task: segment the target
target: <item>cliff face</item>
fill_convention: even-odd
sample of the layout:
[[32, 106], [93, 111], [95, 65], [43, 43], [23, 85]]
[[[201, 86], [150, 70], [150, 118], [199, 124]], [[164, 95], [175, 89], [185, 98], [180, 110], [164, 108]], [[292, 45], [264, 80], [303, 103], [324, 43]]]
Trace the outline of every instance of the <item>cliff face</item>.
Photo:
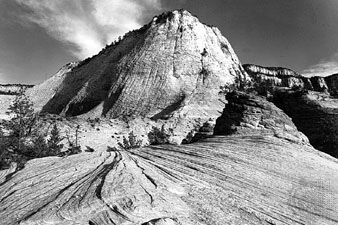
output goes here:
[[244, 69], [254, 81], [254, 82], [261, 83], [267, 83], [274, 86], [287, 87], [291, 88], [296, 87], [300, 87], [304, 88], [313, 89], [311, 82], [309, 79], [302, 76], [298, 73], [292, 70], [286, 68], [278, 67], [264, 67], [256, 65], [248, 64], [244, 64], [243, 67]]
[[237, 57], [230, 45], [217, 28], [206, 26], [188, 12], [182, 10], [166, 13], [153, 19], [150, 23], [139, 30], [128, 33], [122, 40], [108, 47], [95, 56], [81, 63], [70, 72], [66, 74], [53, 97], [43, 107], [44, 112], [74, 116], [90, 112], [92, 115], [114, 117], [125, 115], [140, 115], [158, 118], [174, 111], [183, 106], [199, 107], [211, 113], [215, 113], [223, 107], [218, 100], [219, 87], [227, 83], [232, 83], [235, 77], [244, 76], [244, 72]]
[[276, 67], [264, 67], [256, 65], [250, 64], [243, 65], [244, 70], [257, 82], [261, 83], [265, 81], [269, 81], [272, 85], [291, 88], [295, 87], [307, 90], [315, 91], [320, 92], [327, 92], [334, 96], [338, 96], [338, 74], [330, 75], [332, 76], [322, 77], [315, 76], [309, 78], [305, 77], [294, 71], [286, 68]]
[[317, 149], [338, 158], [338, 128], [338, 104], [337, 95], [338, 75], [334, 75], [326, 77], [316, 77], [306, 78], [291, 70], [278, 68], [268, 68], [252, 65], [244, 65], [243, 67], [257, 85], [266, 85], [270, 87], [276, 87], [270, 100], [286, 113], [292, 120], [300, 131], [304, 133], [308, 137], [311, 144]]
[[0, 95], [15, 95], [19, 94], [21, 90], [26, 90], [32, 88], [34, 85], [15, 84], [14, 84], [0, 84]]
[[327, 153], [337, 158], [338, 156], [338, 99], [332, 98], [328, 94], [310, 91], [308, 92], [290, 92], [286, 91], [276, 93], [274, 97], [273, 102], [287, 114], [291, 117], [297, 128], [305, 134], [309, 139], [311, 144], [317, 149]]

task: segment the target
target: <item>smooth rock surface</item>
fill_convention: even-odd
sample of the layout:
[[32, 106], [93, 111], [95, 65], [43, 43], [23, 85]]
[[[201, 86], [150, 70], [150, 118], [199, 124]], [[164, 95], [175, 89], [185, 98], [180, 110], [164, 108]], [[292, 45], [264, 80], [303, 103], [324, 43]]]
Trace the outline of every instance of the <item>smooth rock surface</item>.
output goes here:
[[108, 225], [115, 224], [183, 224], [187, 225], [208, 224], [212, 225], [237, 224], [338, 224], [338, 161], [307, 146], [297, 144], [270, 136], [236, 136], [220, 137], [208, 138], [202, 142], [188, 145], [176, 146], [167, 145], [133, 150], [129, 152], [85, 153], [64, 158], [44, 158], [30, 161], [23, 170], [18, 172], [0, 186], [0, 213], [1, 223], [7, 225], [16, 224], [27, 225], [52, 224], [59, 225], [82, 224]]

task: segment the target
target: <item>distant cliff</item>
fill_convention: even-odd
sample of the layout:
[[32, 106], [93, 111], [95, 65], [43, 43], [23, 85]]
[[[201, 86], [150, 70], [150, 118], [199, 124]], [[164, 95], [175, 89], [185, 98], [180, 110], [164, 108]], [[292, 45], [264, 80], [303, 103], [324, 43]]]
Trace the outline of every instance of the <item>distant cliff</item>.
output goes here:
[[34, 85], [15, 84], [0, 84], [0, 95], [17, 95], [20, 91], [22, 89], [26, 90], [33, 87]]
[[244, 69], [256, 82], [261, 83], [267, 81], [272, 85], [281, 87], [296, 88], [301, 88], [307, 90], [321, 92], [327, 92], [334, 96], [338, 96], [338, 74], [330, 75], [332, 76], [322, 77], [317, 76], [311, 77], [305, 77], [298, 73], [290, 69], [279, 67], [266, 67], [250, 64], [244, 64], [243, 67]]

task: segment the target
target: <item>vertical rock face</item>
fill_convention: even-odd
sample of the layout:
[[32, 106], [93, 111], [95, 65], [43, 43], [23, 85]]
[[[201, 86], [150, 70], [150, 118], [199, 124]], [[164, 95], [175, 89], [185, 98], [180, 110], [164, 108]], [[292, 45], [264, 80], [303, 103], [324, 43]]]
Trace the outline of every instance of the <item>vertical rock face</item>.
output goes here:
[[243, 65], [244, 70], [248, 73], [253, 80], [258, 83], [269, 83], [270, 85], [277, 86], [287, 87], [291, 88], [296, 87], [300, 87], [312, 90], [312, 85], [310, 80], [309, 79], [302, 76], [298, 73], [290, 69], [279, 67], [264, 67], [256, 65], [248, 64], [244, 64], [246, 65]]
[[216, 112], [222, 108], [217, 99], [220, 86], [233, 82], [235, 77], [244, 76], [245, 73], [238, 59], [228, 41], [223, 37], [218, 29], [200, 23], [198, 19], [185, 10], [165, 13], [155, 18], [150, 23], [139, 30], [128, 33], [122, 40], [107, 47], [97, 55], [82, 62], [65, 75], [55, 94], [43, 107], [44, 112], [73, 116], [90, 112], [94, 115], [102, 115], [113, 118], [122, 115], [160, 116], [172, 112], [183, 106], [203, 106], [206, 111]]
[[324, 78], [326, 83], [328, 87], [328, 90], [330, 90], [330, 93], [335, 96], [338, 96], [338, 74], [334, 74], [330, 76]]
[[294, 120], [293, 121], [299, 130], [303, 132], [309, 139], [311, 144], [317, 149], [327, 153], [337, 158], [338, 156], [338, 100], [330, 97], [328, 94], [316, 92], [290, 92], [286, 91], [276, 93], [273, 102]]
[[313, 88], [314, 91], [323, 92], [328, 90], [328, 87], [326, 83], [324, 78], [323, 77], [319, 77], [315, 76], [310, 78]]
[[317, 149], [338, 158], [338, 102], [337, 98], [338, 78], [337, 74], [326, 77], [319, 77], [317, 76], [309, 78], [304, 77], [293, 71], [288, 69], [269, 67], [268, 68], [252, 65], [243, 65], [243, 67], [256, 83], [258, 85], [273, 87], [283, 87], [281, 88], [275, 88], [271, 100], [274, 104], [285, 112], [292, 120], [298, 129], [308, 137], [311, 144]]

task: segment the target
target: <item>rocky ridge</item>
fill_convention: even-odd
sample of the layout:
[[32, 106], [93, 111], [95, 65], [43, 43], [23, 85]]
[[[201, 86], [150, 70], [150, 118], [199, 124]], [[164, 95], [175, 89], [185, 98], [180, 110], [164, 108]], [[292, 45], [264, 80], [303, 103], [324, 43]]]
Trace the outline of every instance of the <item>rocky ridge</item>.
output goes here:
[[25, 90], [29, 89], [33, 87], [34, 87], [34, 85], [16, 84], [0, 84], [0, 95], [15, 95], [19, 94], [22, 89]]
[[337, 96], [338, 80], [338, 74], [334, 74], [330, 76], [324, 77], [315, 76], [313, 77], [305, 77], [298, 73], [290, 69], [279, 67], [266, 67], [250, 64], [244, 64], [243, 67], [245, 71], [249, 74], [252, 79], [259, 83], [263, 83], [266, 81], [270, 82], [271, 85], [282, 87], [295, 88], [299, 88], [312, 91], [321, 92], [328, 92], [333, 96]]

